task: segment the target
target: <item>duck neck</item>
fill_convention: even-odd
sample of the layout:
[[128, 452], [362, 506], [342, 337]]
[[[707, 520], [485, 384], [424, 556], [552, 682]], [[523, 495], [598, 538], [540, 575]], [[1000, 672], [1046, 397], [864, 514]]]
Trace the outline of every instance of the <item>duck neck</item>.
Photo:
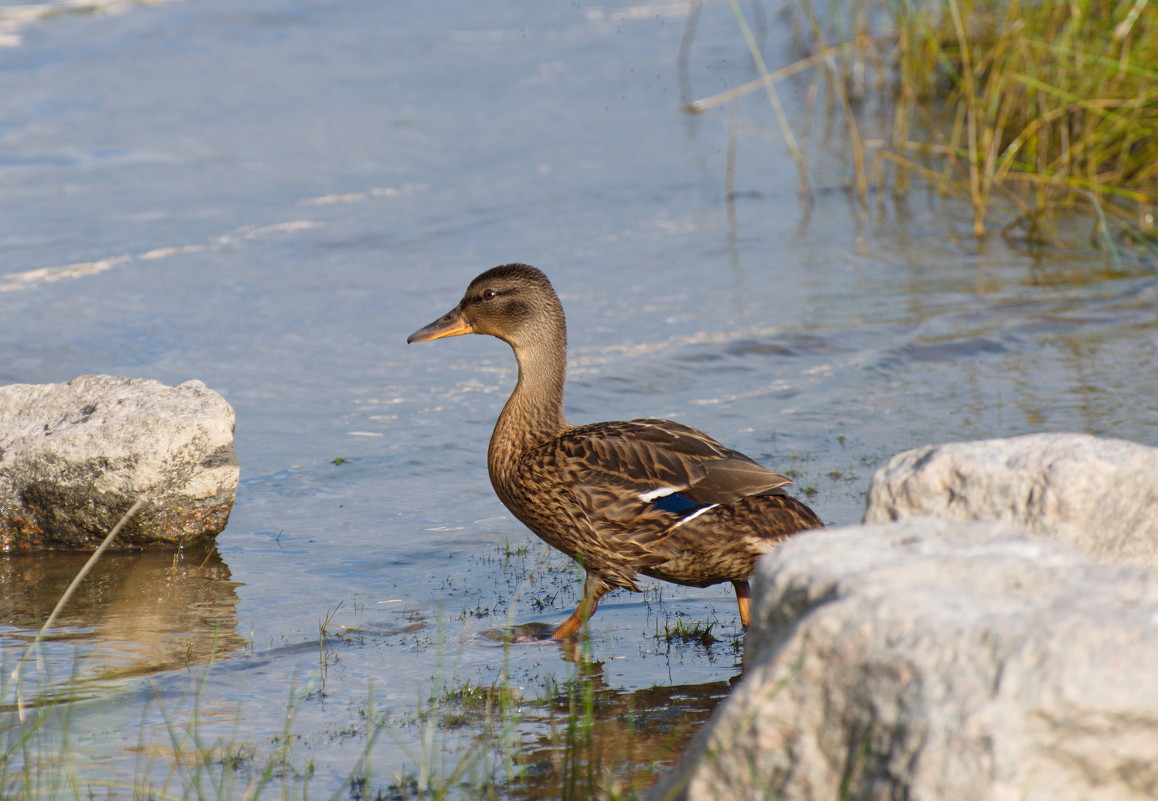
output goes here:
[[508, 463], [527, 450], [558, 435], [569, 427], [563, 413], [563, 401], [566, 365], [566, 334], [556, 334], [537, 341], [532, 347], [514, 347], [519, 370], [517, 384], [498, 419], [491, 440], [488, 459], [493, 470], [501, 464]]

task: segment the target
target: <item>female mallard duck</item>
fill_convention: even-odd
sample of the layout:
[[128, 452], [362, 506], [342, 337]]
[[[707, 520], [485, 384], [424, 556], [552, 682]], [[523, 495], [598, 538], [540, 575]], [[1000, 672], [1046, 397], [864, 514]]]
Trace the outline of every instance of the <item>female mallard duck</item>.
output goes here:
[[595, 610], [602, 596], [615, 587], [641, 592], [634, 579], [639, 574], [699, 588], [730, 580], [735, 588], [742, 626], [747, 627], [750, 615], [749, 579], [757, 559], [793, 533], [823, 525], [812, 509], [784, 492], [790, 480], [725, 447], [698, 430], [667, 420], [649, 419], [571, 426], [563, 416], [563, 399], [566, 362], [566, 334], [563, 308], [547, 277], [536, 268], [518, 263], [489, 269], [473, 280], [455, 309], [408, 337], [408, 344], [470, 333], [494, 335], [511, 345], [519, 367], [517, 383], [494, 428], [488, 451], [489, 478], [501, 502], [523, 523], [547, 543], [578, 561], [586, 572], [582, 602], [552, 636], [562, 639], [575, 635]]

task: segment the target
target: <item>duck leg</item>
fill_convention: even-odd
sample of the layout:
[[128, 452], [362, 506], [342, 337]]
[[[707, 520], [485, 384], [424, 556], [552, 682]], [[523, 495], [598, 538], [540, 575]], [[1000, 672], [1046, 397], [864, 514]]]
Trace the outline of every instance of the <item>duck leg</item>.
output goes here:
[[588, 572], [585, 578], [583, 597], [575, 612], [556, 629], [552, 636], [555, 639], [569, 639], [575, 635], [595, 612], [600, 600], [609, 588], [601, 579]]
[[745, 630], [749, 627], [751, 611], [751, 592], [748, 580], [737, 580], [732, 582], [736, 593], [740, 619], [742, 626]]

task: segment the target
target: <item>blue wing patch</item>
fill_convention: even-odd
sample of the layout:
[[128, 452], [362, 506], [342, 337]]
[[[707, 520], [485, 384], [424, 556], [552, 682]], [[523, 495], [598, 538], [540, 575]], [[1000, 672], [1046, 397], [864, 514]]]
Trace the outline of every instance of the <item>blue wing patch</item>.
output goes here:
[[651, 501], [654, 506], [664, 511], [677, 514], [681, 514], [702, 508], [704, 504], [697, 503], [689, 499], [685, 496], [677, 492], [676, 492], [656, 498]]

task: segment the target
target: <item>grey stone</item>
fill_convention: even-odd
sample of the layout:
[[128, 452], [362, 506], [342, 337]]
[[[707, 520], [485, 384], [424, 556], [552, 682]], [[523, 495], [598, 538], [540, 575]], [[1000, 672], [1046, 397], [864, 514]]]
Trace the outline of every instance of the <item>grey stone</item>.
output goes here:
[[1158, 449], [1126, 441], [1079, 434], [1030, 434], [1013, 438], [929, 446], [898, 454], [875, 474], [870, 488], [865, 523], [876, 523], [925, 516], [956, 520], [995, 520], [1072, 544], [1098, 560], [1158, 567]]
[[0, 549], [94, 548], [139, 497], [147, 502], [118, 535], [116, 546], [178, 545], [212, 538], [225, 527], [234, 500], [239, 472], [233, 443], [234, 413], [228, 402], [197, 380], [171, 388], [156, 381], [88, 374], [61, 384], [0, 386]]
[[1154, 799], [1158, 792], [1158, 574], [1140, 567], [1096, 563], [1066, 546], [998, 524], [927, 519], [804, 533], [786, 542], [759, 564], [747, 651], [750, 665], [741, 682], [695, 739], [678, 767], [661, 778], [648, 797], [699, 801], [849, 799], [1044, 801]]

